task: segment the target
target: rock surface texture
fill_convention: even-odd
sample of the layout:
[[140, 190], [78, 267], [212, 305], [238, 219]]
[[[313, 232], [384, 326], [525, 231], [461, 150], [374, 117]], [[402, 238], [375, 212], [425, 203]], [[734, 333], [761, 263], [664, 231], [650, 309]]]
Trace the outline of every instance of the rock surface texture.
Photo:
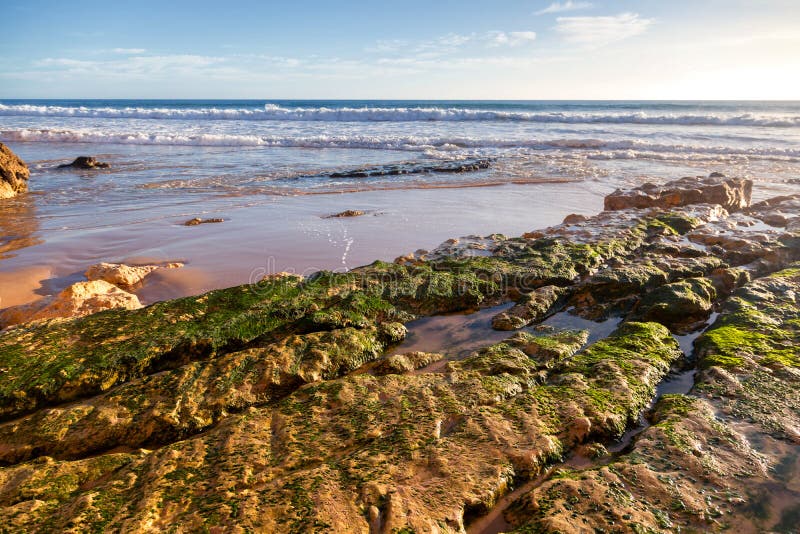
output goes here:
[[[800, 322], [800, 237], [788, 223], [800, 215], [796, 197], [786, 197], [750, 206], [748, 185], [720, 177], [667, 184], [659, 190], [697, 191], [666, 207], [621, 208], [513, 238], [498, 235], [451, 240], [437, 249], [340, 273], [321, 272], [306, 278], [278, 274], [260, 282], [130, 310], [111, 310], [75, 319], [32, 323], [0, 331], [0, 530], [11, 532], [441, 532], [793, 532], [800, 516]], [[490, 307], [484, 326], [471, 326], [483, 347], [463, 356], [456, 338], [436, 353], [402, 349], [417, 337], [418, 318]], [[722, 204], [718, 191], [742, 186]], [[470, 315], [447, 315], [449, 321], [469, 321]]]
[[647, 183], [637, 188], [625, 191], [618, 190], [605, 198], [604, 206], [606, 210], [617, 210], [631, 208], [645, 208], [652, 207], [667, 208], [700, 203], [717, 204], [729, 211], [736, 211], [749, 206], [753, 184], [751, 180], [726, 178], [717, 174], [705, 179], [692, 177], [683, 178], [661, 186], [651, 183]]
[[13, 197], [20, 193], [27, 191], [27, 184], [30, 174], [29, 170], [25, 162], [16, 155], [4, 144], [0, 142], [0, 199]]
[[145, 277], [154, 271], [163, 268], [178, 268], [183, 267], [183, 264], [178, 262], [167, 263], [158, 265], [138, 265], [134, 266], [123, 264], [119, 264], [103, 262], [98, 264], [93, 265], [84, 273], [89, 281], [102, 280], [124, 288], [130, 288], [138, 285], [142, 283]]

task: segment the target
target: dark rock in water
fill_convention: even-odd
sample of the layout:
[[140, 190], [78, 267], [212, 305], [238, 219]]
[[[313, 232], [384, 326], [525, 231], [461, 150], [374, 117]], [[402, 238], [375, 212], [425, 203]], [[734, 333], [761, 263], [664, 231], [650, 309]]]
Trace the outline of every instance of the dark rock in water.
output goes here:
[[186, 221], [184, 224], [186, 226], [194, 226], [202, 224], [213, 223], [221, 223], [225, 220], [221, 218], [210, 218], [208, 219], [194, 218]]
[[635, 189], [624, 191], [618, 189], [606, 197], [604, 203], [604, 210], [611, 211], [632, 208], [645, 208], [654, 207], [667, 208], [701, 203], [718, 204], [730, 212], [738, 211], [750, 205], [753, 181], [744, 179], [725, 178], [718, 173], [713, 173], [709, 178], [689, 177], [679, 179], [660, 186], [651, 183], [647, 183]]
[[72, 163], [59, 165], [58, 168], [68, 168], [85, 169], [108, 168], [110, 167], [110, 164], [103, 162], [98, 161], [96, 158], [88, 156], [80, 156], [75, 159]]
[[331, 178], [363, 178], [402, 175], [436, 173], [460, 173], [471, 172], [486, 169], [491, 166], [491, 159], [473, 159], [471, 160], [458, 160], [432, 164], [406, 163], [384, 165], [330, 173], [322, 175]]
[[365, 211], [357, 210], [346, 210], [341, 212], [323, 217], [326, 218], [336, 218], [355, 217], [365, 215], [366, 213]]
[[15, 154], [4, 144], [0, 142], [0, 199], [14, 197], [19, 193], [27, 191], [27, 183], [30, 173], [28, 168], [24, 161]]

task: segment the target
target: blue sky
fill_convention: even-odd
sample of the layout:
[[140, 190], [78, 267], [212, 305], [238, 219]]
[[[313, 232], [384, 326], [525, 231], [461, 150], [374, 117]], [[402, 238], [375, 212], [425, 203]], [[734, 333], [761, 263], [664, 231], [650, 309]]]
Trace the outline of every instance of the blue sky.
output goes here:
[[577, 0], [345, 1], [140, 1], [134, 2], [35, 0], [3, 0], [4, 31], [0, 33], [0, 98], [259, 98], [606, 99], [800, 99], [800, 2], [796, 0]]

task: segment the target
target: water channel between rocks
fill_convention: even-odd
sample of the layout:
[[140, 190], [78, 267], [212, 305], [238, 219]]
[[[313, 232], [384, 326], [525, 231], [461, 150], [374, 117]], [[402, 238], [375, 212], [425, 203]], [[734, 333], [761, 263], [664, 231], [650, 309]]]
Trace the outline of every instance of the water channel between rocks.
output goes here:
[[[654, 398], [646, 410], [641, 414], [637, 425], [631, 428], [614, 443], [606, 444], [611, 456], [595, 461], [573, 454], [560, 463], [549, 466], [537, 477], [524, 483], [500, 498], [489, 513], [471, 522], [467, 529], [468, 534], [498, 534], [514, 527], [504, 519], [504, 512], [517, 498], [548, 480], [552, 472], [562, 467], [581, 469], [596, 467], [625, 452], [637, 436], [651, 426], [644, 414], [665, 394], [687, 394], [693, 386], [697, 370], [693, 356], [693, 342], [717, 319], [718, 313], [713, 313], [702, 328], [687, 335], [673, 335], [685, 356], [681, 370], [674, 370], [658, 384]], [[513, 302], [472, 312], [434, 316], [418, 319], [407, 324], [408, 334], [404, 342], [391, 350], [389, 354], [399, 354], [416, 351], [444, 354], [446, 358], [420, 370], [422, 372], [432, 372], [442, 370], [447, 361], [464, 358], [474, 351], [509, 338], [514, 332], [493, 330], [490, 323], [494, 316], [513, 307]], [[613, 317], [601, 322], [587, 320], [572, 314], [569, 309], [553, 315], [541, 322], [518, 330], [535, 334], [556, 330], [586, 330], [590, 333], [585, 347], [609, 336], [622, 321], [622, 317]]]

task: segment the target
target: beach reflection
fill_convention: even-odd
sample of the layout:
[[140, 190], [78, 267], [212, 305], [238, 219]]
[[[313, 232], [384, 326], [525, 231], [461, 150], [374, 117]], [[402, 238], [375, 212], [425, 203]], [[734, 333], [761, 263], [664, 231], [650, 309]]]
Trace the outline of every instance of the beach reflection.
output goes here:
[[38, 235], [39, 227], [39, 222], [36, 215], [36, 209], [34, 195], [24, 194], [17, 197], [0, 200], [0, 260], [16, 256], [16, 251], [25, 248], [42, 243], [43, 239]]

